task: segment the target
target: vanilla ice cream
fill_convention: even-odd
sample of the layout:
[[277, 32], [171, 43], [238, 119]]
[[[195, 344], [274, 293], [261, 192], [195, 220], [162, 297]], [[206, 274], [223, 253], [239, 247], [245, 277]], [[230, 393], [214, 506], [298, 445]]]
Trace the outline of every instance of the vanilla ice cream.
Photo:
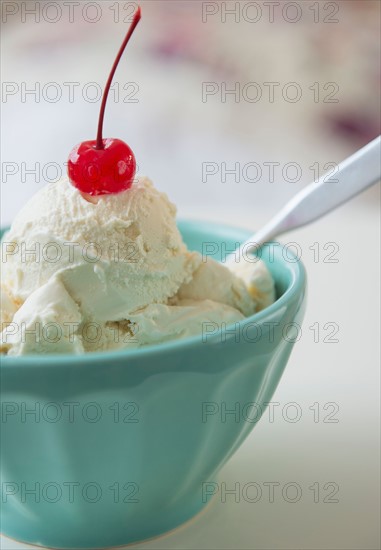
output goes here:
[[178, 299], [190, 299], [200, 301], [209, 299], [220, 303], [225, 304], [242, 312], [245, 316], [249, 316], [258, 311], [257, 302], [251, 298], [247, 287], [242, 279], [236, 275], [224, 265], [217, 262], [211, 258], [204, 258], [204, 260], [195, 271], [192, 278], [189, 282], [185, 282], [179, 289], [178, 294]]
[[189, 281], [201, 261], [198, 254], [188, 252], [177, 228], [175, 218], [176, 210], [165, 194], [158, 192], [147, 178], [140, 178], [129, 191], [114, 195], [105, 195], [96, 203], [89, 202], [67, 181], [49, 184], [41, 189], [24, 207], [13, 222], [11, 229], [3, 238], [2, 280], [7, 282], [10, 291], [17, 300], [24, 301], [55, 274], [65, 286], [71, 297], [79, 304], [84, 315], [104, 321], [119, 320], [127, 313], [154, 302], [163, 302], [175, 294], [182, 283]]
[[30, 295], [14, 315], [12, 322], [7, 328], [7, 338], [2, 340], [2, 349], [13, 355], [21, 355], [31, 353], [45, 353], [47, 349], [52, 353], [63, 353], [67, 352], [80, 353], [84, 351], [81, 339], [77, 334], [77, 328], [83, 320], [78, 306], [68, 293], [63, 285], [55, 275], [50, 280]]
[[2, 327], [11, 322], [18, 308], [21, 303], [17, 303], [10, 292], [5, 286], [1, 285], [0, 288], [0, 317], [1, 327]]
[[116, 195], [104, 195], [96, 201], [89, 202], [67, 180], [46, 185], [25, 205], [2, 240], [2, 264], [1, 350], [10, 355], [41, 353], [78, 353], [135, 347], [200, 334], [204, 323], [234, 323], [272, 303], [275, 298], [273, 280], [263, 262], [247, 263], [230, 268], [188, 250], [176, 226], [176, 208], [163, 193], [156, 190], [148, 178], [139, 178], [130, 189]]
[[256, 310], [259, 311], [270, 305], [275, 301], [276, 297], [274, 281], [270, 275], [265, 263], [261, 260], [251, 256], [251, 262], [246, 257], [246, 261], [230, 262], [228, 266], [232, 273], [234, 273], [242, 282], [256, 305]]

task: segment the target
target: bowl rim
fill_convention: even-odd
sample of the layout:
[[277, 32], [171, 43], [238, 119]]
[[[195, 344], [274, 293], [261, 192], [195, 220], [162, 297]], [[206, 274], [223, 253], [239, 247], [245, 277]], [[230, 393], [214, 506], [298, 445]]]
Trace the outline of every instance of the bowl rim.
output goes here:
[[[202, 334], [192, 336], [171, 340], [156, 344], [147, 345], [139, 348], [125, 349], [117, 349], [109, 351], [91, 352], [82, 354], [62, 353], [31, 355], [9, 357], [0, 353], [0, 370], [8, 368], [14, 369], [26, 366], [33, 366], [55, 368], [74, 361], [79, 364], [75, 368], [93, 366], [97, 363], [119, 359], [149, 358], [154, 355], [174, 352], [180, 349], [184, 351], [199, 344], [205, 345], [207, 343], [202, 341]], [[292, 276], [288, 288], [273, 304], [250, 316], [227, 326], [226, 329], [238, 325], [242, 327], [253, 322], [262, 322], [266, 317], [271, 316], [285, 306], [298, 294], [302, 293], [306, 286], [306, 271], [302, 261], [294, 255], [292, 251], [287, 252], [295, 258], [295, 262], [287, 262], [283, 257], [282, 262], [287, 265]], [[177, 222], [181, 228], [188, 226], [203, 226], [224, 231], [231, 231], [235, 233], [235, 237], [243, 242], [251, 236], [253, 231], [228, 224], [201, 220], [180, 218]], [[208, 344], [213, 345], [217, 340], [222, 330], [219, 330], [208, 338]], [[9, 227], [2, 227], [1, 232], [7, 231]], [[280, 244], [277, 240], [272, 242]]]

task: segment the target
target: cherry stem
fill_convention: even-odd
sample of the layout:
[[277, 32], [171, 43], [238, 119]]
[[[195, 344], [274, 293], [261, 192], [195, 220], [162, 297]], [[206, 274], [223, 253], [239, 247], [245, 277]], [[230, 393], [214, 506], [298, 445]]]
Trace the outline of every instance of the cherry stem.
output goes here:
[[119, 62], [130, 39], [135, 29], [141, 18], [141, 10], [139, 6], [135, 13], [130, 27], [115, 60], [105, 87], [101, 105], [98, 126], [97, 138], [96, 143], [96, 149], [104, 149], [102, 132], [103, 134], [103, 125], [105, 110], [106, 105], [109, 92], [115, 72], [118, 66]]

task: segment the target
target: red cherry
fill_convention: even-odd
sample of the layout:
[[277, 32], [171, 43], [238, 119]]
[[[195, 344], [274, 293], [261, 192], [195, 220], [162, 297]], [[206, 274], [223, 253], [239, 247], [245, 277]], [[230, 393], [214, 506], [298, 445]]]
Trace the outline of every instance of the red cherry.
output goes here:
[[131, 187], [136, 171], [136, 162], [133, 152], [127, 144], [119, 139], [108, 138], [103, 140], [103, 149], [97, 149], [95, 140], [83, 142], [75, 147], [70, 153], [68, 165], [68, 172], [70, 180], [74, 186], [84, 193], [91, 195], [100, 195], [118, 193]]
[[131, 187], [136, 171], [136, 163], [134, 155], [130, 147], [124, 142], [118, 139], [111, 138], [103, 139], [102, 134], [105, 109], [110, 88], [117, 67], [128, 42], [141, 18], [140, 6], [136, 12], [130, 27], [116, 58], [106, 84], [101, 106], [98, 125], [97, 139], [84, 142], [74, 147], [69, 156], [68, 167], [68, 173], [71, 184], [84, 194], [93, 195], [116, 194]]

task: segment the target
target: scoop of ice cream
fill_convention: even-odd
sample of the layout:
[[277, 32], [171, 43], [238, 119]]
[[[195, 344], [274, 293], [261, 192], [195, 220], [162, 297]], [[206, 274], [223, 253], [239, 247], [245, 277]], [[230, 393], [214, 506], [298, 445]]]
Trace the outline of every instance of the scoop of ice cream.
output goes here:
[[[271, 300], [267, 295], [267, 287], [271, 287], [272, 283], [272, 278], [263, 262], [252, 263], [247, 266], [235, 267], [241, 264], [233, 264], [232, 270], [210, 258], [206, 257], [194, 273], [191, 281], [182, 285], [179, 290], [177, 296], [179, 299], [204, 300], [209, 299], [224, 304], [237, 309], [246, 316], [250, 316], [263, 307], [262, 302]], [[256, 283], [257, 278], [263, 286], [257, 288]], [[245, 278], [241, 278], [241, 270]]]
[[237, 276], [245, 285], [246, 289], [257, 306], [257, 312], [267, 307], [275, 301], [276, 297], [274, 281], [265, 263], [260, 259], [252, 257], [252, 261], [248, 261], [248, 258], [243, 258], [238, 262], [229, 262], [229, 270]]
[[135, 339], [139, 345], [144, 345], [157, 343], [169, 340], [187, 337], [203, 333], [207, 326], [211, 324], [218, 327], [225, 326], [244, 319], [244, 315], [231, 306], [208, 299], [200, 301], [187, 299], [177, 300], [177, 305], [153, 304], [129, 316], [129, 320], [136, 326]]
[[216, 331], [241, 320], [268, 305], [275, 299], [273, 279], [262, 261], [244, 262], [227, 266], [188, 250], [176, 226], [176, 210], [165, 194], [156, 191], [148, 179], [140, 178], [131, 189], [116, 195], [105, 195], [90, 203], [66, 181], [48, 185], [35, 195], [20, 212], [2, 242], [2, 328], [0, 350], [11, 355], [58, 353], [78, 353], [137, 347]]
[[177, 305], [159, 304], [151, 304], [129, 315], [129, 319], [120, 322], [108, 323], [94, 330], [94, 336], [90, 338], [87, 330], [87, 337], [82, 339], [85, 351], [106, 351], [118, 349], [127, 349], [156, 344], [172, 340], [198, 335], [214, 333], [222, 328], [244, 319], [243, 315], [237, 310], [227, 305], [209, 300], [198, 301], [194, 300], [177, 300]]
[[78, 306], [72, 299], [62, 284], [56, 277], [52, 277], [48, 282], [31, 294], [17, 311], [12, 320], [2, 332], [0, 336], [0, 346], [3, 351], [7, 351], [9, 355], [18, 355], [42, 353], [80, 353], [84, 351], [81, 339], [77, 334], [82, 318]]
[[189, 281], [201, 261], [199, 254], [188, 252], [177, 228], [175, 219], [176, 209], [164, 194], [156, 190], [147, 178], [140, 178], [131, 189], [116, 195], [104, 195], [95, 203], [86, 201], [77, 190], [66, 181], [48, 184], [31, 199], [19, 213], [2, 242], [3, 266], [2, 278], [7, 283], [14, 298], [22, 302], [54, 276], [58, 277], [71, 297], [79, 306], [84, 316], [102, 321], [112, 321], [126, 318], [128, 313], [153, 303], [162, 303], [175, 294], [182, 283]]

